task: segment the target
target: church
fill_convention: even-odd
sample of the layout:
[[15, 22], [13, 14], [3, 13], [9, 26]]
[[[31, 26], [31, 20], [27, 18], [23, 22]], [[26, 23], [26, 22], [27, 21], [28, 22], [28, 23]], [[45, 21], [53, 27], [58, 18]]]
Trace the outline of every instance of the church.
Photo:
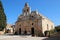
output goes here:
[[22, 13], [18, 18], [15, 24], [15, 33], [22, 35], [32, 35], [33, 33], [33, 35], [37, 33], [42, 33], [43, 35], [45, 31], [53, 30], [54, 28], [54, 23], [46, 17], [42, 15], [42, 14], [35, 10], [36, 11], [31, 11], [31, 9], [28, 4], [29, 3], [25, 3], [23, 10], [22, 8]]

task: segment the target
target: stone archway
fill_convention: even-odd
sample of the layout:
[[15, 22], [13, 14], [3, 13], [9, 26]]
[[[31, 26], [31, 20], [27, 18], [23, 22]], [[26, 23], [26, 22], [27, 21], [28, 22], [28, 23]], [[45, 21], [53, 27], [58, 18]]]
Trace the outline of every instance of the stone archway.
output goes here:
[[34, 28], [32, 26], [31, 31], [32, 36], [34, 36]]
[[19, 34], [21, 34], [21, 28], [19, 28]]
[[24, 34], [27, 35], [27, 31], [25, 29]]
[[50, 36], [50, 32], [48, 31], [46, 31], [44, 32], [45, 36], [49, 37]]

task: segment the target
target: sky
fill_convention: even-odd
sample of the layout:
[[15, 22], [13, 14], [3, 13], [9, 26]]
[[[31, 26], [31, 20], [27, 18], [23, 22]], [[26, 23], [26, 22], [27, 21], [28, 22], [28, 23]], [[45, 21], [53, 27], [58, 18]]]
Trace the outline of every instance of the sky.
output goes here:
[[26, 2], [28, 3], [31, 8], [31, 11], [33, 11], [37, 9], [39, 13], [40, 13], [45, 16], [49, 18], [47, 19], [49, 19], [54, 22], [55, 26], [60, 25], [60, 0], [1, 0], [3, 5], [4, 11], [7, 17], [7, 24], [15, 24], [15, 23], [17, 20], [20, 14], [22, 14], [22, 9], [23, 9]]

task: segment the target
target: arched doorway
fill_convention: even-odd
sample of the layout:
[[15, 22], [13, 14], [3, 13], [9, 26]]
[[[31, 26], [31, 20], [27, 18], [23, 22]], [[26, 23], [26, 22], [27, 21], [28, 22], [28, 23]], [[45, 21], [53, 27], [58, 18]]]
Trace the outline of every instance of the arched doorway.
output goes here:
[[21, 28], [19, 28], [19, 34], [21, 34]]
[[27, 33], [26, 29], [24, 32], [25, 36]]
[[44, 32], [45, 36], [49, 37], [50, 36], [50, 32], [48, 31], [46, 31]]
[[31, 31], [32, 36], [34, 36], [34, 28], [32, 26]]

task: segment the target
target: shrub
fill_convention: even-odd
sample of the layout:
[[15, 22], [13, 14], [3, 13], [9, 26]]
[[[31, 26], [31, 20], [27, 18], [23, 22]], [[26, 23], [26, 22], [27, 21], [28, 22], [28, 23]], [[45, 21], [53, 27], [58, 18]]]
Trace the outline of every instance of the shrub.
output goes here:
[[50, 30], [50, 34], [54, 34], [55, 32], [55, 28], [54, 30]]
[[60, 32], [60, 26], [58, 26], [54, 28], [57, 30], [55, 31]]

